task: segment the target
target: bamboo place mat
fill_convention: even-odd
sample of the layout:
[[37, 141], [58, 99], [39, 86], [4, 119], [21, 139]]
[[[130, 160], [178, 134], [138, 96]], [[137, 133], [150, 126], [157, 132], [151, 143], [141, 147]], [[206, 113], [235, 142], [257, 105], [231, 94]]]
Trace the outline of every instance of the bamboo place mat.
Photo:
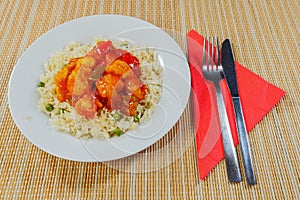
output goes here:
[[[300, 2], [296, 0], [287, 1], [279, 0], [272, 1], [268, 0], [240, 1], [236, 0], [224, 1], [186, 0], [125, 0], [121, 1], [113, 0], [90, 1], [78, 0], [15, 0], [0, 0], [0, 7], [0, 115], [0, 199], [7, 199], [200, 199], [300, 199], [299, 187], [300, 183], [300, 134], [299, 123], [300, 109], [299, 48]], [[41, 151], [27, 140], [16, 127], [9, 110], [7, 94], [9, 79], [17, 60], [31, 43], [44, 33], [58, 25], [76, 18], [97, 14], [118, 14], [136, 17], [154, 24], [167, 32], [179, 42], [184, 42], [186, 33], [192, 28], [204, 35], [218, 35], [220, 39], [230, 38], [233, 44], [236, 60], [271, 83], [285, 90], [287, 94], [251, 132], [249, 136], [257, 180], [257, 185], [250, 187], [244, 181], [237, 184], [229, 184], [226, 177], [225, 162], [221, 161], [203, 182], [199, 180], [194, 139], [193, 118], [191, 102], [189, 102], [181, 118], [167, 135], [158, 142], [145, 150], [130, 169], [125, 170], [128, 160], [124, 159], [109, 163], [81, 163], [58, 158]], [[169, 145], [170, 140], [178, 134], [187, 137], [189, 142], [183, 149], [179, 144]], [[154, 151], [156, 152], [155, 162], [148, 162], [147, 155]], [[173, 159], [171, 152], [180, 150], [180, 156]], [[169, 161], [163, 167], [154, 168], [164, 161]], [[168, 147], [167, 151], [158, 151], [162, 147]], [[140, 173], [134, 173], [135, 168], [140, 168]], [[241, 153], [237, 146], [239, 157]], [[147, 170], [153, 165], [153, 170]]]

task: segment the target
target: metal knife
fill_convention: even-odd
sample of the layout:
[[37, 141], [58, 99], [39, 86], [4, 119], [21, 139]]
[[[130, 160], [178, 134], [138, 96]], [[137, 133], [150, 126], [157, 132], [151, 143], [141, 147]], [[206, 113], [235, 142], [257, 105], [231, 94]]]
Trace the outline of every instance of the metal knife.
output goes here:
[[239, 94], [235, 67], [233, 54], [229, 38], [222, 43], [222, 64], [227, 83], [231, 93], [236, 119], [238, 130], [238, 135], [241, 148], [242, 155], [244, 167], [246, 175], [246, 179], [248, 184], [252, 185], [256, 184], [256, 181], [252, 161], [250, 148], [248, 140], [246, 128]]

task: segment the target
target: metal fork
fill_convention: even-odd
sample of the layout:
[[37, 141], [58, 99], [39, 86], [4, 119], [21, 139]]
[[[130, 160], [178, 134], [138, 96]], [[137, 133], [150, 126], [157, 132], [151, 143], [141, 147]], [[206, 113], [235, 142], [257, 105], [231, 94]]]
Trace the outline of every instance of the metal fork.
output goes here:
[[[212, 47], [210, 49], [209, 40], [207, 44], [206, 37], [204, 41], [203, 52], [203, 59], [202, 72], [206, 80], [213, 82], [216, 90], [217, 103], [222, 135], [223, 144], [225, 155], [226, 166], [228, 178], [229, 182], [241, 182], [242, 180], [237, 156], [233, 141], [228, 119], [223, 98], [220, 87], [219, 83], [224, 77], [223, 69], [220, 60], [220, 53], [218, 41], [218, 37], [216, 40], [217, 49], [218, 50], [214, 51], [214, 38], [212, 38]], [[217, 65], [215, 59], [217, 53]], [[208, 45], [208, 54], [206, 49]], [[208, 61], [206, 60], [208, 55]]]

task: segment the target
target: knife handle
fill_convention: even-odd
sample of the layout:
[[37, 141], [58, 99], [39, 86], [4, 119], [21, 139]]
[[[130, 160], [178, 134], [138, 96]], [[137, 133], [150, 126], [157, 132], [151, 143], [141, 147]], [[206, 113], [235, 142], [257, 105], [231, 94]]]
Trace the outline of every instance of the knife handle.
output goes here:
[[239, 140], [241, 149], [244, 167], [245, 170], [247, 183], [250, 185], [252, 185], [256, 184], [256, 180], [255, 178], [254, 171], [252, 163], [251, 153], [249, 144], [247, 134], [246, 128], [241, 105], [240, 98], [234, 98], [233, 96], [233, 101], [236, 118], [237, 123]]
[[229, 122], [226, 111], [225, 105], [220, 87], [218, 83], [216, 84], [215, 84], [217, 100], [218, 107], [218, 111], [219, 115], [221, 128], [222, 138], [225, 156], [226, 168], [229, 182], [241, 182], [242, 180], [240, 169], [237, 156], [236, 150], [234, 145], [230, 127]]

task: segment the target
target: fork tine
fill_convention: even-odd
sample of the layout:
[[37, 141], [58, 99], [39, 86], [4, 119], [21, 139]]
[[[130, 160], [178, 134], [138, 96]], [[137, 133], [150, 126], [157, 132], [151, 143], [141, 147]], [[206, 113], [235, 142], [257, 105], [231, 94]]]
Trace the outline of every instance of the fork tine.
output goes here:
[[216, 38], [217, 40], [217, 53], [218, 51], [217, 60], [218, 64], [217, 65], [217, 71], [219, 71], [223, 79], [225, 76], [223, 70], [223, 69], [220, 58], [220, 50], [219, 46], [218, 37]]
[[219, 44], [218, 37], [216, 37], [217, 45], [216, 43], [217, 49], [217, 66], [220, 66], [220, 53]]
[[204, 39], [203, 49], [203, 53], [202, 66], [205, 67], [206, 65], [206, 36]]
[[213, 67], [213, 65], [211, 57], [212, 54], [211, 49], [212, 51], [211, 46], [211, 39], [212, 38], [208, 37], [208, 45], [207, 43], [208, 47], [208, 70], [212, 71], [213, 69], [212, 65]]
[[211, 70], [211, 66], [210, 53], [210, 37], [208, 37], [207, 40], [206, 47], [207, 45], [206, 49], [207, 47], [207, 70], [210, 71]]
[[215, 59], [214, 55], [215, 51], [214, 53], [214, 37], [212, 37], [211, 40], [212, 40], [211, 45], [211, 60], [212, 70], [215, 70], [215, 62], [214, 57]]

